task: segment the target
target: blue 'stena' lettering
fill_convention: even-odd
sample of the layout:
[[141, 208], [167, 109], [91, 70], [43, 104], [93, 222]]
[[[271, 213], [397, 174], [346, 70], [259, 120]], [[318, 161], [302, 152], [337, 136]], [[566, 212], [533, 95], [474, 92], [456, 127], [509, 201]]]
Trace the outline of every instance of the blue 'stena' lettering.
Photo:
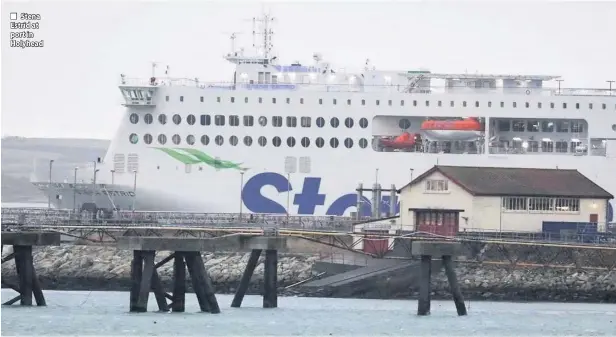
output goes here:
[[[261, 191], [264, 186], [273, 186], [279, 194], [294, 190], [285, 176], [272, 172], [264, 172], [251, 177], [246, 183], [242, 191], [242, 200], [244, 204], [251, 212], [256, 213], [285, 214], [286, 210], [284, 206], [262, 195]], [[321, 181], [321, 177], [305, 177], [301, 192], [294, 195], [293, 200], [293, 204], [297, 206], [297, 214], [304, 215], [314, 215], [317, 206], [324, 206], [327, 196], [319, 193]], [[356, 209], [357, 205], [357, 194], [353, 193], [348, 193], [337, 198], [328, 206], [325, 214], [335, 216], [341, 216], [351, 209]], [[368, 216], [371, 214], [371, 202], [366, 197], [362, 197], [361, 215]], [[390, 196], [383, 196], [381, 200], [381, 213], [389, 213]], [[401, 204], [397, 203], [396, 208], [396, 214], [399, 214]]]

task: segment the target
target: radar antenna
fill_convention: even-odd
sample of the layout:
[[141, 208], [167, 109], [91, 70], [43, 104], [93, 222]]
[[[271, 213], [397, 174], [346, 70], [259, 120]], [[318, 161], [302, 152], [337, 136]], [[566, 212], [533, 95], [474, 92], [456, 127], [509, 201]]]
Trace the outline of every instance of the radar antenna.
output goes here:
[[[273, 46], [272, 40], [272, 36], [274, 33], [271, 24], [276, 20], [272, 15], [268, 13], [264, 13], [259, 17], [255, 17], [252, 19], [253, 23], [253, 47], [256, 47], [257, 53], [262, 52], [262, 58], [269, 59]], [[257, 44], [257, 36], [262, 35], [261, 44]]]

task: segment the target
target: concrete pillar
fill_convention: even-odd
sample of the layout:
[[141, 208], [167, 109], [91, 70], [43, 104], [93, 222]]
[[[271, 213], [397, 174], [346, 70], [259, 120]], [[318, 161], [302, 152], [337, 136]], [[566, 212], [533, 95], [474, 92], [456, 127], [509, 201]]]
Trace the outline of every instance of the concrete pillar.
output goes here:
[[262, 251], [261, 249], [252, 249], [251, 254], [246, 266], [239, 285], [232, 302], [231, 307], [238, 308], [240, 307], [246, 292], [249, 287], [251, 277], [253, 274], [258, 262], [260, 256]]
[[266, 254], [264, 270], [264, 283], [263, 308], [277, 308], [277, 262], [278, 254], [277, 250], [273, 250], [266, 250]]

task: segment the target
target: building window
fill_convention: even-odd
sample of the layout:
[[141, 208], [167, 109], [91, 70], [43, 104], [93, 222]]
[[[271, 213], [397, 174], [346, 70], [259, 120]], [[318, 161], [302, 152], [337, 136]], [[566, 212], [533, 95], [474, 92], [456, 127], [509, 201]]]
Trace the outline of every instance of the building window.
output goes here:
[[430, 179], [432, 180], [427, 180], [425, 186], [425, 190], [428, 192], [444, 192], [448, 191], [448, 181], [446, 180], [438, 180]]
[[555, 211], [558, 212], [579, 212], [580, 210], [580, 199], [572, 198], [556, 198], [554, 199]]
[[504, 197], [502, 200], [502, 206], [504, 210], [511, 211], [518, 211], [522, 210], [526, 211], [527, 209], [527, 198], [523, 197]]
[[529, 198], [529, 203], [528, 207], [529, 211], [553, 211], [554, 209], [554, 199], [550, 198], [540, 197], [532, 197], [534, 198]]

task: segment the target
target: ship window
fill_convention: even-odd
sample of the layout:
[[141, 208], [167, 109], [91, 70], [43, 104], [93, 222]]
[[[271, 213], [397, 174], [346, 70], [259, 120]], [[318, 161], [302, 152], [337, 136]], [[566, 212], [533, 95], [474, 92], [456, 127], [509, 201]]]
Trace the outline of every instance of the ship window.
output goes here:
[[247, 146], [251, 146], [252, 144], [252, 138], [249, 136], [245, 136], [243, 140], [244, 144]]
[[319, 104], [322, 104], [323, 102], [323, 100], [321, 99], [319, 99]]
[[215, 125], [221, 126], [225, 125], [225, 116], [221, 115], [215, 115], [214, 121], [215, 123]]
[[203, 145], [208, 145], [210, 140], [209, 138], [210, 137], [206, 135], [202, 135], [200, 140]]
[[183, 102], [184, 101], [184, 97], [182, 96], [180, 96], [180, 102]]
[[393, 102], [392, 104], [392, 100], [388, 100], [388, 105], [391, 106], [392, 106]]
[[479, 101], [476, 101], [475, 103], [475, 107], [479, 107]]
[[530, 132], [539, 132], [540, 128], [540, 122], [538, 121], [528, 121], [527, 124], [527, 131]]
[[401, 106], [404, 106], [405, 103], [404, 100], [401, 100], [400, 103]]
[[538, 141], [528, 141], [528, 145], [526, 151], [529, 152], [538, 152], [539, 145], [538, 147]]
[[286, 98], [286, 103], [289, 104], [290, 104], [290, 98]]
[[361, 149], [366, 148], [368, 144], [367, 139], [363, 138], [362, 137], [359, 141], [359, 145]]
[[262, 103], [262, 99], [260, 96], [258, 99], [258, 103]]
[[417, 101], [415, 100], [413, 100], [413, 106], [417, 106]]
[[379, 100], [375, 100], [377, 101], [375, 102], [378, 107], [380, 105], [380, 101]]
[[542, 108], [542, 103], [540, 102], [538, 102], [537, 105], [538, 108]]
[[259, 125], [263, 127], [265, 127], [267, 124], [267, 117], [263, 116], [260, 116], [258, 120]]
[[362, 118], [359, 120], [359, 124], [361, 128], [366, 128], [368, 125], [368, 120], [366, 118]]
[[186, 142], [190, 145], [194, 145], [195, 141], [195, 139], [194, 135], [188, 135], [186, 139]]
[[542, 132], [554, 132], [554, 123], [549, 121], [543, 121], [542, 124]]
[[525, 102], [525, 108], [530, 108], [530, 103], [529, 102]]
[[131, 135], [130, 133], [129, 139], [130, 143], [135, 144], [138, 142], [138, 135], [134, 133], [132, 133]]
[[556, 149], [556, 152], [562, 153], [566, 153], [568, 149], [568, 143], [564, 141], [557, 141], [555, 145]]
[[555, 108], [555, 105], [552, 101], [550, 104], [550, 108], [553, 108], [551, 109]]
[[439, 107], [442, 107], [442, 101], [439, 100], [437, 103], [438, 108]]
[[145, 134], [143, 139], [146, 144], [151, 144], [153, 139], [152, 135], [150, 134]]
[[337, 128], [339, 126], [339, 122], [338, 118], [335, 117], [331, 118], [330, 123], [330, 124], [333, 128]]
[[238, 139], [237, 137], [233, 135], [234, 136], [230, 136], [229, 141], [232, 146], [236, 146], [238, 143]]
[[339, 142], [337, 138], [331, 138], [330, 141], [330, 146], [333, 148], [337, 148], [339, 144]]
[[584, 126], [582, 122], [578, 121], [574, 121], [572, 122], [571, 123], [571, 132], [574, 133], [580, 133], [584, 132]]
[[308, 137], [303, 137], [300, 142], [303, 147], [305, 148], [309, 147], [310, 143], [310, 141]]
[[239, 126], [240, 122], [239, 121], [239, 116], [235, 115], [230, 115], [228, 118], [229, 125], [232, 126]]
[[131, 113], [129, 117], [130, 122], [133, 124], [137, 124], [139, 120], [139, 116], [135, 113]]
[[351, 100], [349, 99], [347, 99], [347, 105], [351, 105]]
[[144, 116], [144, 120], [146, 124], [152, 124], [153, 120], [153, 118], [152, 114], [149, 113]]
[[411, 122], [407, 119], [400, 119], [398, 124], [400, 128], [405, 130], [409, 128], [411, 126]]
[[492, 107], [492, 103], [493, 102], [489, 101], [488, 100], [487, 105], [490, 109]]
[[302, 98], [300, 98], [300, 104], [304, 104], [304, 99]]
[[[200, 102], [204, 102], [204, 97], [202, 96], [200, 96]], [[220, 97], [219, 98], [218, 96], [217, 101], [220, 102]]]
[[220, 135], [217, 135], [215, 138], [215, 143], [220, 146], [222, 146], [224, 142], [224, 138]]
[[454, 107], [455, 106], [455, 102], [454, 101], [450, 101], [450, 107]]
[[465, 101], [463, 101], [463, 107], [466, 107], [467, 106], [467, 102]]
[[325, 122], [324, 118], [320, 117], [319, 116], [316, 120], [316, 125], [321, 128], [322, 127], [324, 127]]
[[181, 116], [178, 114], [174, 114], [172, 118], [172, 121], [175, 123], [173, 124], [179, 125], [181, 122]]
[[570, 152], [575, 153], [578, 147], [581, 147], [582, 143], [581, 141], [577, 141], [577, 142], [572, 141], [571, 143], [570, 141]]
[[577, 103], [575, 105], [577, 110], [578, 108], [579, 110], [580, 105], [581, 104]]
[[276, 104], [276, 98], [272, 98], [272, 103], [275, 104]]
[[499, 120], [498, 123], [498, 127], [499, 131], [510, 131], [510, 121], [508, 120]]
[[287, 139], [287, 143], [288, 147], [294, 147], [296, 142], [294, 137], [288, 137]]
[[300, 121], [301, 125], [301, 127], [310, 127], [311, 125], [311, 117], [301, 117]]
[[194, 115], [193, 114], [189, 114], [186, 119], [188, 124], [190, 125], [194, 125], [196, 121], [196, 119]]
[[589, 103], [589, 109], [593, 109], [593, 103]]
[[525, 131], [525, 122], [520, 120], [513, 120], [512, 123], [512, 131], [518, 132], [522, 132]]
[[347, 138], [344, 140], [344, 144], [346, 148], [352, 148], [353, 144], [353, 140], [351, 138]]
[[295, 117], [289, 116], [287, 117], [286, 118], [286, 126], [289, 127], [297, 127], [297, 118]]
[[318, 137], [317, 139], [316, 137], [315, 143], [318, 148], [322, 148], [324, 145], [324, 139], [320, 137]]
[[247, 103], [248, 103], [249, 99], [248, 97], [245, 97], [244, 102]]
[[158, 142], [162, 145], [166, 144], [167, 139], [166, 135], [162, 134], [160, 134], [157, 138]]
[[267, 145], [267, 138], [263, 136], [260, 136], [258, 139], [258, 144], [263, 147]]
[[554, 144], [552, 141], [542, 141], [542, 145], [541, 146], [542, 152], [553, 152]]
[[606, 105], [604, 102], [602, 105], [602, 109], [606, 110], [604, 109], [606, 109]]
[[362, 99], [361, 101], [361, 105], [365, 105], [365, 99]]
[[345, 126], [348, 128], [352, 128], [354, 124], [354, 123], [353, 119], [349, 117], [345, 119]]
[[556, 131], [558, 132], [565, 133], [569, 132], [569, 122], [567, 121], [557, 121], [556, 124]]
[[203, 125], [211, 125], [211, 116], [209, 115], [201, 115], [200, 118], [200, 124]]
[[564, 102], [562, 104], [563, 109], [566, 109], [567, 108], [567, 104], [568, 103]]
[[514, 108], [518, 107], [517, 106], [517, 102], [512, 102], [513, 109]]
[[158, 119], [159, 123], [163, 125], [166, 124], [167, 120], [167, 118], [165, 114], [160, 114], [158, 117]]
[[243, 116], [243, 122], [244, 126], [253, 126], [254, 124], [254, 117], [249, 115], [247, 116]]
[[337, 99], [333, 99], [333, 104], [336, 105], [337, 103]]
[[283, 122], [283, 118], [280, 116], [273, 116], [272, 119], [272, 126], [275, 127], [282, 127]]
[[235, 97], [230, 97], [230, 102], [233, 103], [235, 102]]
[[430, 106], [430, 101], [428, 100], [425, 101], [425, 106], [428, 107]]
[[165, 96], [165, 99], [168, 103], [169, 99], [169, 96]]
[[172, 141], [175, 145], [179, 145], [181, 141], [181, 137], [177, 134], [176, 134], [172, 136]]
[[501, 101], [500, 103], [500, 107], [503, 108], [504, 108], [504, 102]]
[[276, 136], [272, 139], [272, 143], [275, 147], [279, 147], [281, 145], [281, 141], [280, 137]]

